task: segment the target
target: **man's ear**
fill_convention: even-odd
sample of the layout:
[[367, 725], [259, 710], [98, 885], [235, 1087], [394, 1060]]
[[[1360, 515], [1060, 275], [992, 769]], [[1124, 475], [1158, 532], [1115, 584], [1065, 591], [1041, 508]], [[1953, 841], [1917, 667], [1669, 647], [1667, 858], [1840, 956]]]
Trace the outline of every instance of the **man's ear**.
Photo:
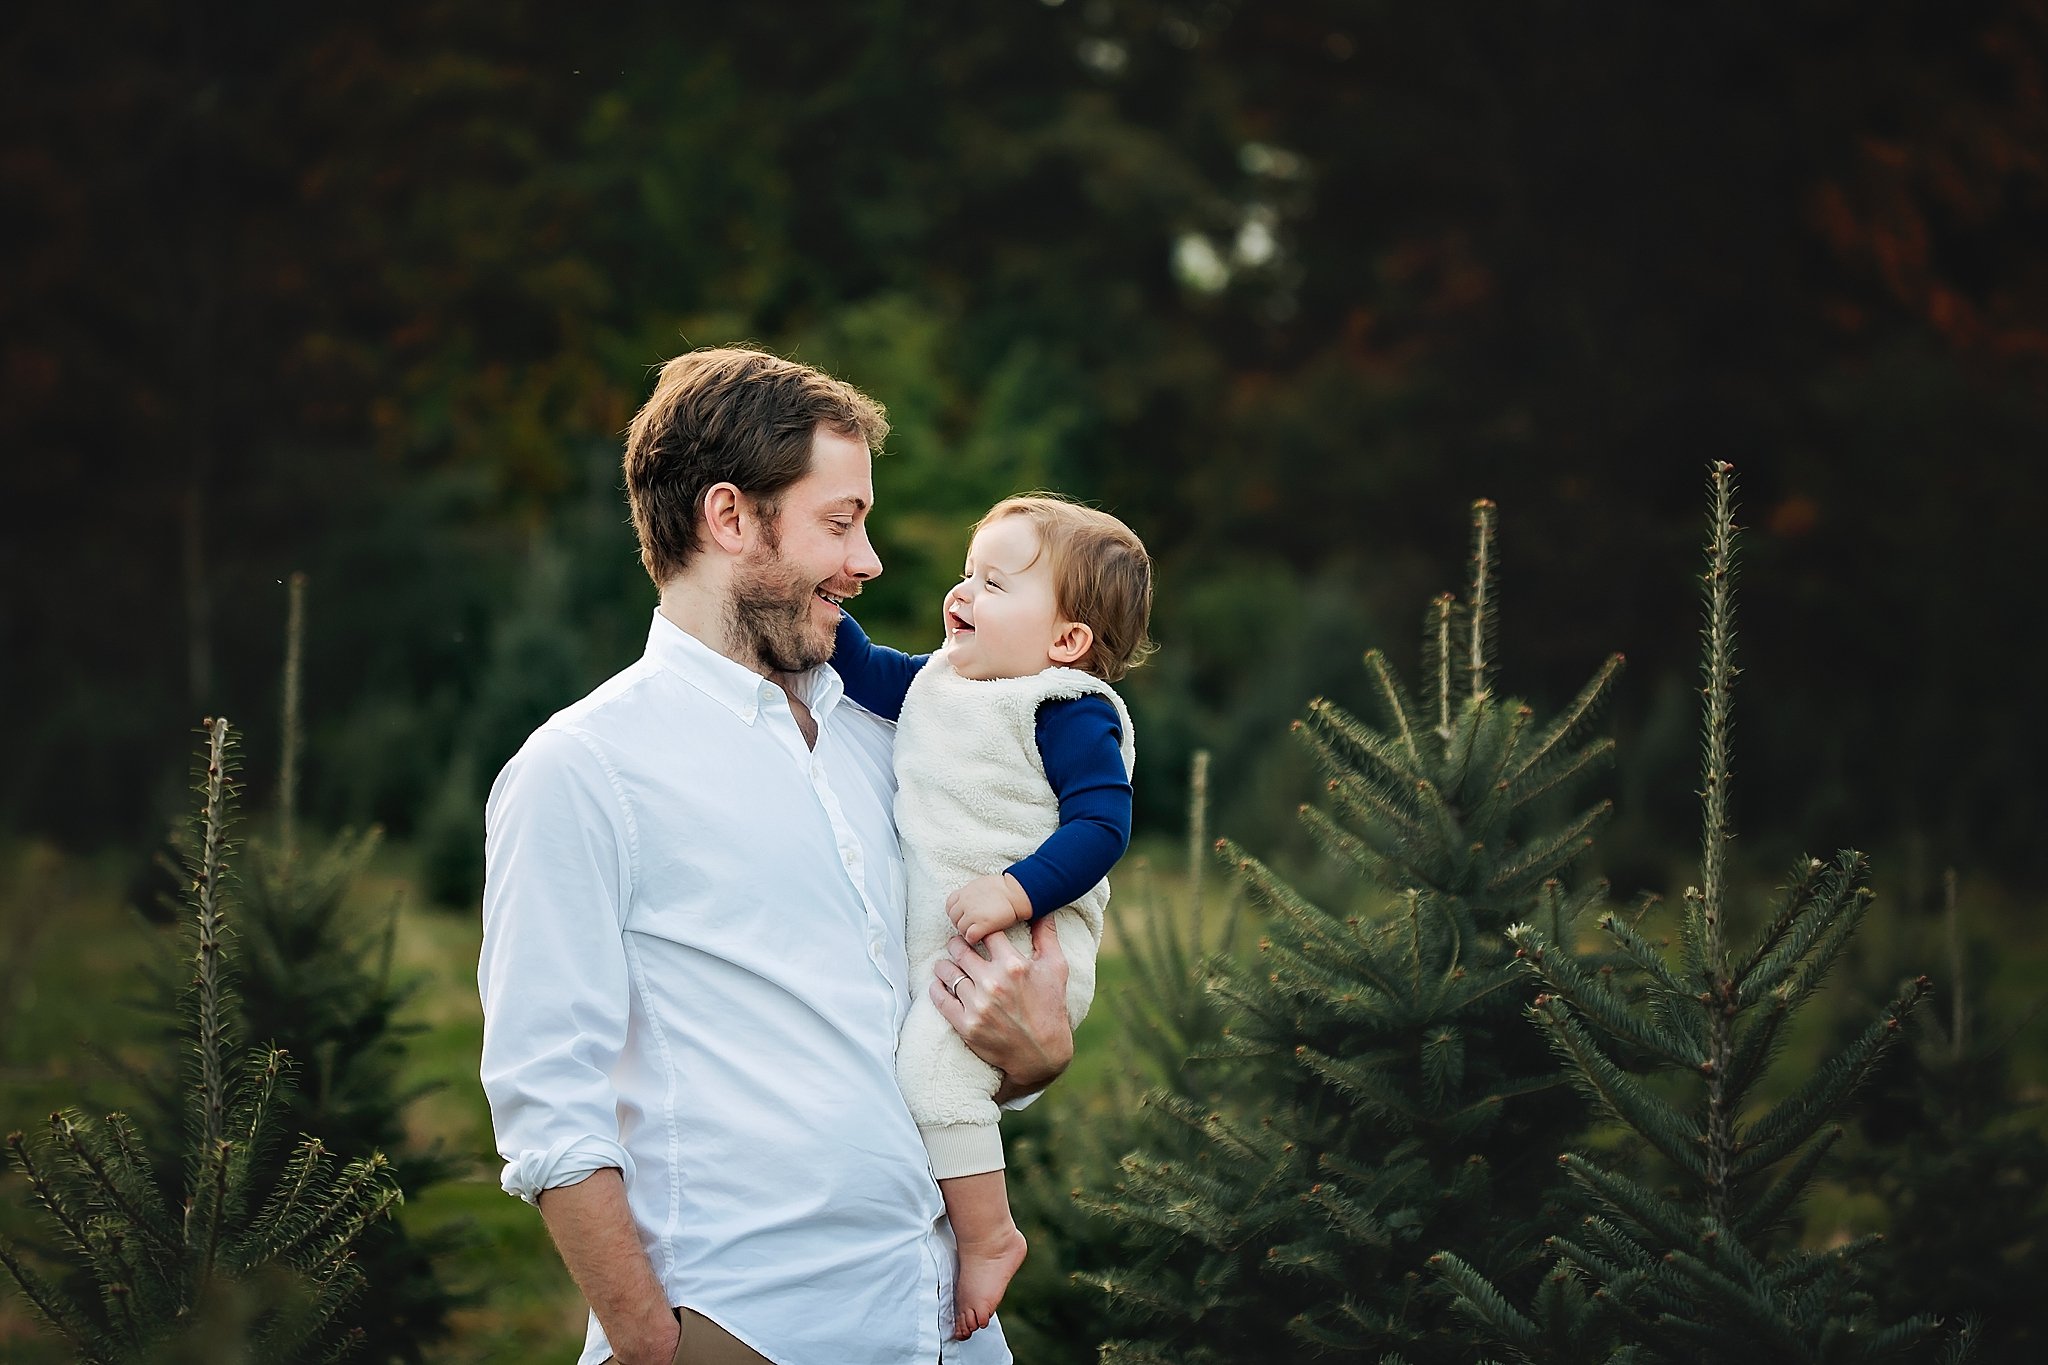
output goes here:
[[740, 554], [745, 548], [744, 522], [753, 512], [752, 505], [732, 482], [721, 482], [711, 486], [704, 495], [701, 505], [703, 530], [710, 541], [729, 553]]
[[1048, 656], [1054, 663], [1064, 666], [1074, 666], [1088, 655], [1093, 643], [1093, 629], [1086, 624], [1075, 622], [1065, 622], [1060, 625], [1048, 651]]

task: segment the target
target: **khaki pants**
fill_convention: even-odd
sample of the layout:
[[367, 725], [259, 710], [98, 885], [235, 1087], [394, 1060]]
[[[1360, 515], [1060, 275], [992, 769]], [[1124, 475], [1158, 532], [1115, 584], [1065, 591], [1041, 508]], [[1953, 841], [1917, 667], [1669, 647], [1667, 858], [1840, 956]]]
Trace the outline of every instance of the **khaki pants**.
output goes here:
[[672, 1365], [771, 1365], [767, 1358], [754, 1351], [713, 1321], [686, 1307], [674, 1309], [682, 1329]]

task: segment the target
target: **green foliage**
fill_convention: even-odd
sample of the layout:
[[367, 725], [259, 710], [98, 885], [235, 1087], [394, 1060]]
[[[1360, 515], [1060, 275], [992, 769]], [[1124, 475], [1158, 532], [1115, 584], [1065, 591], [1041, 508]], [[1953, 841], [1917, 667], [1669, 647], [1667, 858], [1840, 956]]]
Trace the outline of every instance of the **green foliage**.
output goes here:
[[[391, 1182], [412, 1197], [455, 1174], [458, 1163], [440, 1150], [424, 1150], [406, 1133], [406, 1108], [430, 1087], [401, 1082], [408, 1029], [396, 1018], [411, 992], [392, 980], [391, 951], [397, 909], [374, 937], [353, 932], [343, 912], [343, 900], [379, 843], [375, 831], [355, 838], [344, 836], [302, 861], [299, 853], [254, 848], [256, 876], [244, 878], [239, 997], [243, 1036], [265, 1039], [301, 1060], [297, 1085], [283, 1097], [286, 1129], [319, 1134], [339, 1159], [359, 1161], [384, 1151]], [[457, 1226], [422, 1235], [389, 1218], [365, 1230], [354, 1250], [357, 1267], [370, 1290], [344, 1307], [338, 1322], [360, 1338], [358, 1353], [364, 1360], [419, 1362], [449, 1330], [449, 1313], [463, 1301], [447, 1282], [446, 1258], [463, 1244], [466, 1233]]]
[[[1475, 477], [1553, 530], [1521, 553], [1525, 585], [1600, 584], [1516, 645], [1525, 691], [1569, 687], [1592, 642], [1626, 641], [1653, 697], [1688, 652], [1644, 611], [1648, 587], [1686, 563], [1691, 459], [1737, 438], [1768, 462], [1769, 554], [1795, 582], [1854, 567], [1877, 589], [1814, 620], [1797, 592], [1761, 606], [1755, 647], [1796, 658], [1812, 680], [1752, 711], [1754, 797], [1928, 832], [1957, 853], [2036, 863], [2030, 784], [2042, 752], [2020, 688], [1970, 691], [1970, 678], [2041, 674], [2043, 641], [2011, 630], [2045, 481], [2040, 262], [2026, 217], [1984, 206], [2041, 202], [2042, 33], [2025, 0], [1941, 7], [1906, 22], [1896, 0], [1834, 23], [1830, 6], [1636, 7], [1629, 23], [1563, 23], [1543, 7], [1097, 4], [934, 6], [855, 0], [793, 25], [782, 6], [623, 7], [592, 26], [567, 9], [456, 1], [271, 9], [263, 23], [185, 26], [163, 5], [113, 0], [87, 33], [59, 6], [19, 14], [0, 147], [21, 224], [0, 447], [8, 450], [0, 576], [41, 584], [8, 612], [9, 701], [37, 721], [0, 777], [0, 823], [85, 841], [157, 823], [144, 808], [178, 765], [174, 718], [250, 695], [271, 664], [223, 635], [295, 567], [326, 586], [339, 627], [309, 661], [313, 709], [351, 742], [306, 781], [311, 814], [409, 837], [458, 747], [535, 524], [556, 523], [593, 471], [611, 493], [608, 563], [631, 569], [616, 496], [617, 438], [660, 359], [686, 346], [751, 339], [853, 375], [903, 418], [878, 510], [886, 626], [932, 620], [923, 581], [985, 489], [1043, 478], [1120, 510], [1159, 553], [1163, 657], [1139, 677], [1155, 758], [1211, 746], [1235, 775], [1277, 706], [1347, 686], [1358, 636], [1426, 559], [1448, 500]], [[1908, 698], [1915, 718], [1883, 756], [1846, 750], [1826, 781], [1790, 769], [1794, 735], [1889, 717]], [[591, 618], [645, 625], [645, 590], [627, 574], [577, 607], [565, 651], [598, 677], [625, 662]], [[1234, 577], [1278, 623], [1246, 633], [1241, 612], [1195, 601]], [[1254, 781], [1237, 781], [1229, 826], [1271, 853]], [[1346, 616], [1303, 615], [1284, 594], [1341, 592]], [[1868, 640], [1942, 639], [1869, 670]], [[1635, 810], [1640, 858], [1678, 826]], [[1143, 822], [1167, 828], [1178, 803], [1145, 787]], [[1930, 476], [1934, 448], [1970, 478]]]
[[1584, 1214], [1577, 1226], [1548, 1238], [1553, 1265], [1527, 1310], [1453, 1247], [1432, 1260], [1466, 1316], [1510, 1359], [1549, 1365], [1627, 1353], [1646, 1362], [1877, 1360], [1966, 1350], [1964, 1337], [1935, 1346], [1936, 1319], [1881, 1313], [1859, 1267], [1868, 1240], [1816, 1251], [1787, 1245], [1782, 1232], [1838, 1138], [1845, 1108], [1924, 993], [1926, 978], [1913, 982], [1843, 1048], [1789, 1088], [1765, 1086], [1789, 1024], [1839, 958], [1872, 899], [1861, 854], [1805, 860], [1749, 942], [1731, 943], [1726, 888], [1734, 647], [1735, 534], [1732, 469], [1716, 462], [1705, 587], [1701, 883], [1687, 890], [1676, 961], [1612, 913], [1599, 922], [1630, 976], [1586, 971], [1556, 930], [1527, 922], [1508, 930], [1517, 954], [1544, 986], [1529, 1010], [1573, 1079], [1645, 1152], [1644, 1169], [1633, 1173], [1610, 1151], [1559, 1156]]
[[1114, 1332], [1113, 1308], [1098, 1286], [1101, 1275], [1121, 1273], [1127, 1262], [1130, 1238], [1085, 1195], [1111, 1186], [1134, 1131], [1146, 1130], [1149, 1107], [1172, 1101], [1193, 1105], [1214, 1104], [1230, 1067], [1213, 1059], [1228, 1018], [1222, 998], [1208, 988], [1216, 957], [1238, 951], [1242, 916], [1232, 895], [1220, 920], [1205, 919], [1204, 870], [1212, 855], [1206, 841], [1209, 754], [1199, 750], [1191, 767], [1187, 880], [1165, 893], [1142, 860], [1119, 877], [1105, 941], [1118, 947], [1099, 994], [1114, 1003], [1113, 1040], [1085, 1039], [1089, 1053], [1107, 1047], [1113, 1054], [1105, 1080], [1094, 1093], [1077, 1092], [1073, 1076], [1006, 1127], [1013, 1205], [1033, 1251], [1012, 1293], [1017, 1306], [1006, 1328], [1018, 1357], [1055, 1365], [1095, 1365], [1098, 1344]]
[[1978, 935], [1965, 938], [1954, 872], [1946, 877], [1947, 976], [1940, 989], [1946, 1009], [1926, 1008], [1913, 1015], [1910, 1045], [1892, 1050], [1869, 1082], [1869, 1099], [1857, 1115], [1839, 1163], [1839, 1178], [1849, 1189], [1874, 1196], [1886, 1212], [1886, 1237], [1867, 1254], [1866, 1269], [1873, 1284], [1912, 1285], [1916, 1302], [1950, 1319], [1978, 1318], [1975, 1358], [1997, 1365], [2020, 1365], [2041, 1358], [2044, 1341], [2038, 1268], [2048, 1216], [2048, 1139], [2041, 1130], [2041, 1100], [2022, 1097], [2013, 1074], [2015, 1043], [2040, 1010], [2041, 1001], [2015, 1019], [2001, 1016], [1984, 988], [1992, 957], [2002, 947]]
[[198, 785], [204, 801], [187, 852], [193, 980], [184, 1002], [189, 1036], [182, 1172], [174, 1197], [164, 1196], [142, 1132], [119, 1112], [96, 1122], [74, 1109], [57, 1112], [39, 1145], [12, 1133], [7, 1143], [52, 1231], [56, 1256], [72, 1273], [54, 1279], [11, 1243], [0, 1239], [0, 1259], [36, 1312], [90, 1363], [134, 1362], [204, 1350], [218, 1356], [246, 1348], [265, 1361], [330, 1361], [348, 1353], [355, 1335], [335, 1330], [335, 1317], [364, 1285], [353, 1247], [403, 1199], [382, 1156], [374, 1153], [340, 1166], [323, 1140], [305, 1136], [270, 1170], [292, 1067], [280, 1048], [243, 1050], [235, 1044], [234, 999], [228, 982], [225, 890], [234, 786], [232, 744], [226, 721], [211, 720]]
[[[458, 713], [442, 718], [441, 733], [421, 740], [448, 756], [417, 804], [417, 835], [424, 888], [432, 904], [472, 915], [480, 899], [483, 879], [484, 802], [497, 772], [546, 716], [638, 653], [654, 597], [621, 532], [614, 457], [608, 453], [604, 477], [574, 491], [549, 529], [530, 534], [516, 563], [506, 568], [507, 600], [517, 605], [492, 620], [479, 644], [483, 667]], [[637, 599], [620, 591], [621, 582], [632, 583]]]
[[[251, 869], [242, 876], [241, 968], [237, 1001], [241, 1036], [259, 1038], [301, 1060], [299, 1084], [285, 1094], [282, 1117], [288, 1129], [318, 1134], [342, 1160], [367, 1159], [387, 1151], [390, 1180], [414, 1197], [453, 1174], [457, 1164], [437, 1149], [423, 1151], [408, 1137], [403, 1117], [408, 1106], [433, 1086], [401, 1084], [407, 1034], [396, 1018], [411, 992], [393, 982], [392, 957], [398, 924], [395, 901], [378, 931], [364, 932], [350, 916], [347, 899], [381, 841], [382, 831], [345, 834], [307, 851], [296, 840], [296, 774], [302, 735], [305, 575], [291, 579], [283, 681], [282, 755], [277, 805], [277, 842], [251, 844]], [[366, 1360], [415, 1364], [449, 1332], [448, 1314], [458, 1301], [440, 1266], [465, 1244], [466, 1229], [454, 1224], [417, 1238], [395, 1217], [367, 1228], [353, 1252], [363, 1280], [374, 1292], [357, 1295], [337, 1319]], [[281, 1155], [269, 1153], [263, 1177], [282, 1178]]]
[[418, 839], [423, 889], [432, 904], [466, 913], [473, 911], [481, 898], [484, 869], [483, 861], [485, 784], [470, 753], [462, 752], [451, 759], [432, 798], [422, 813]]
[[[453, 1175], [458, 1164], [440, 1150], [421, 1150], [405, 1131], [404, 1111], [431, 1086], [402, 1082], [408, 1028], [396, 1018], [411, 992], [393, 980], [391, 956], [397, 906], [378, 930], [360, 929], [345, 902], [382, 839], [379, 830], [343, 836], [307, 851], [257, 840], [249, 843], [238, 880], [236, 1030], [292, 1057], [295, 1084], [280, 1093], [274, 1106], [280, 1130], [319, 1134], [326, 1148], [343, 1162], [381, 1156], [390, 1182], [416, 1200], [428, 1187]], [[355, 1354], [363, 1360], [417, 1362], [448, 1332], [448, 1314], [461, 1300], [446, 1282], [445, 1259], [464, 1243], [459, 1227], [417, 1237], [394, 1217], [366, 1229], [351, 1251], [368, 1292], [355, 1296], [339, 1313], [336, 1324], [356, 1338]], [[174, 1132], [180, 1096], [143, 1077], [142, 1131], [158, 1134], [157, 1169], [166, 1169], [163, 1135]], [[258, 1156], [251, 1179], [260, 1186], [283, 1178], [286, 1154], [272, 1147]], [[167, 1013], [176, 1009], [173, 995], [163, 1002]]]
[[[1553, 799], [1606, 757], [1611, 744], [1583, 737], [1620, 664], [1614, 659], [1549, 723], [1493, 689], [1494, 508], [1475, 506], [1472, 586], [1464, 603], [1443, 596], [1430, 605], [1425, 634], [1434, 687], [1418, 707], [1376, 650], [1365, 659], [1384, 721], [1372, 726], [1321, 700], [1296, 727], [1323, 771], [1331, 809], [1303, 808], [1310, 834], [1366, 888], [1355, 909], [1325, 910], [1233, 843], [1219, 848], [1269, 927], [1252, 961], [1213, 961], [1207, 983], [1221, 1013], [1193, 1084], [1160, 1089], [1148, 1097], [1140, 1150], [1122, 1159], [1119, 1180], [1085, 1199], [1129, 1244], [1116, 1268], [1091, 1274], [1124, 1328], [1104, 1360], [1259, 1361], [1282, 1349], [1444, 1362], [1470, 1359], [1464, 1335], [1423, 1279], [1423, 1256], [1448, 1242], [1494, 1273], [1534, 1284], [1533, 1240], [1549, 1201], [1553, 1157], [1583, 1127], [1585, 1111], [1520, 1015], [1534, 993], [1503, 933], [1511, 923], [1538, 918], [1563, 937], [1603, 892], [1564, 882], [1607, 805], [1555, 815]], [[1143, 1037], [1149, 1010], [1131, 1016]]]

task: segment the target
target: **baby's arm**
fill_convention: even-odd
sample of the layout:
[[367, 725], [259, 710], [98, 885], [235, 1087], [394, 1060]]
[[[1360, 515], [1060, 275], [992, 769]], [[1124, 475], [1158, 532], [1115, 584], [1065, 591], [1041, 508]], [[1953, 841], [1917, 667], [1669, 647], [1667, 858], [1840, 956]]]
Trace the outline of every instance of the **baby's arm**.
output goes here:
[[831, 665], [840, 676], [847, 696], [865, 709], [890, 721], [898, 720], [907, 689], [930, 655], [911, 655], [872, 643], [851, 615], [842, 611]]
[[956, 891], [948, 900], [947, 911], [961, 935], [971, 943], [1015, 923], [1038, 918], [1077, 900], [1106, 875], [1128, 845], [1132, 820], [1132, 786], [1122, 760], [1119, 718], [1113, 705], [1101, 695], [1047, 702], [1038, 713], [1036, 736], [1047, 777], [1059, 804], [1059, 826], [1035, 852], [997, 876], [979, 878]]

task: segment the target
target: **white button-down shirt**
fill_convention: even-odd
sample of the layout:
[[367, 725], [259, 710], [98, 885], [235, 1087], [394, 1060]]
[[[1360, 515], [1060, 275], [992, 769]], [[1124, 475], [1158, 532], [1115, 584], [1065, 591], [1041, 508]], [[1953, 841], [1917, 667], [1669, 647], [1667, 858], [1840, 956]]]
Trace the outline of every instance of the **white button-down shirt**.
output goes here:
[[[927, 1157], [894, 1079], [894, 1043], [912, 991], [903, 939], [904, 880], [893, 822], [892, 726], [847, 702], [830, 668], [813, 670], [798, 689], [819, 725], [815, 749], [806, 745], [785, 696], [774, 684], [707, 647], [656, 613], [645, 657], [539, 728], [497, 778], [487, 808], [484, 938], [479, 975], [485, 1018], [482, 1071], [509, 1191], [529, 1200], [605, 1166], [620, 1168], [641, 1242], [671, 1302], [695, 1308], [780, 1365], [1001, 1365], [1011, 1359], [998, 1325], [951, 1343], [953, 1253]], [[580, 1365], [603, 1361], [610, 1349], [593, 1315]]]

